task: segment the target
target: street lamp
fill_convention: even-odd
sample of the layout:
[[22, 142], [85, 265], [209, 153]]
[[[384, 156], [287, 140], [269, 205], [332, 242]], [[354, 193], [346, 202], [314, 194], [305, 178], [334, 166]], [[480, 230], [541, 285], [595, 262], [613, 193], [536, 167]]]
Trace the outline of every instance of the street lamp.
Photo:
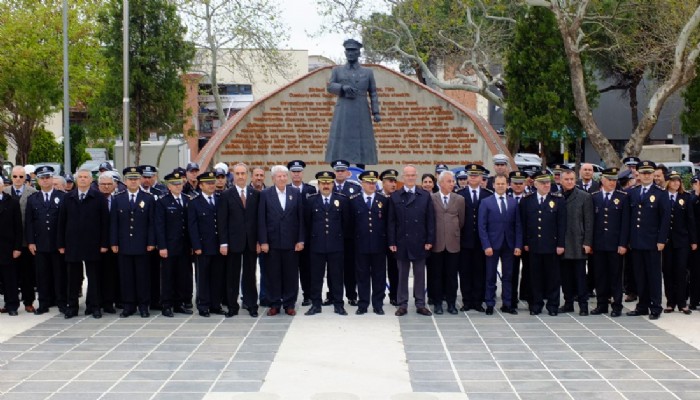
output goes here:
[[129, 120], [130, 101], [129, 96], [129, 0], [123, 0], [123, 153], [124, 167], [128, 167], [130, 163]]

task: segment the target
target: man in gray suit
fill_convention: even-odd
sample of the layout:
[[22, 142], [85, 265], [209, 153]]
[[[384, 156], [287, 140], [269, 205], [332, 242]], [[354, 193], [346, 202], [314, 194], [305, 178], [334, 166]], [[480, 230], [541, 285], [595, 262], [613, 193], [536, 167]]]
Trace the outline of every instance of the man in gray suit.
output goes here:
[[[33, 303], [36, 298], [35, 290], [36, 282], [36, 278], [34, 262], [34, 256], [28, 251], [26, 239], [23, 239], [20, 258], [17, 260], [18, 272], [18, 278], [22, 295], [22, 300], [26, 312], [34, 313], [35, 309]], [[15, 166], [12, 170], [12, 185], [5, 188], [3, 192], [10, 195], [19, 201], [22, 219], [22, 226], [24, 227], [26, 204], [27, 206], [27, 198], [37, 190], [31, 186], [26, 184], [26, 172], [24, 166]]]
[[457, 278], [460, 248], [460, 235], [465, 219], [465, 198], [453, 192], [455, 183], [454, 172], [447, 170], [441, 172], [438, 178], [439, 191], [432, 194], [433, 208], [435, 215], [435, 244], [432, 248], [431, 264], [427, 267], [431, 285], [429, 290], [434, 300], [434, 313], [439, 315], [443, 313], [442, 303], [443, 297], [447, 300], [447, 311], [453, 315], [458, 313], [456, 306]]
[[574, 298], [578, 301], [580, 310], [579, 315], [584, 316], [588, 315], [588, 290], [586, 278], [586, 260], [591, 251], [593, 232], [594, 213], [592, 199], [590, 194], [576, 186], [574, 170], [562, 169], [561, 184], [567, 207], [567, 219], [565, 239], [565, 251], [560, 265], [561, 269], [562, 287], [565, 302], [558, 312], [574, 312], [573, 304]]

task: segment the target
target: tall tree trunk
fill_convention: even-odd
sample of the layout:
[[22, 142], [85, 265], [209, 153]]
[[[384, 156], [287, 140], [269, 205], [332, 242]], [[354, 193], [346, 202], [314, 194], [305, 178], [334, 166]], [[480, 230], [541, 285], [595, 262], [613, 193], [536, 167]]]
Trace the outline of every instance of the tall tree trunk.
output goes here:
[[633, 130], [637, 128], [639, 124], [638, 105], [637, 89], [642, 79], [643, 75], [643, 71], [641, 72], [634, 72], [632, 80], [628, 89], [630, 109], [631, 113], [632, 123]]
[[218, 46], [216, 41], [216, 37], [212, 30], [212, 15], [210, 9], [209, 3], [205, 1], [206, 17], [207, 15], [206, 21], [207, 41], [211, 57], [211, 61], [210, 80], [212, 93], [215, 101], [217, 115], [220, 122], [220, 126], [223, 126], [227, 119], [226, 115], [223, 110], [223, 107], [220, 95], [218, 91], [217, 65], [218, 57]]
[[[135, 144], [135, 165], [140, 165], [141, 148], [142, 136], [141, 115], [142, 109], [141, 102], [137, 94], [135, 103], [136, 107], [135, 112], [134, 134]], [[130, 144], [124, 144], [128, 146]]]

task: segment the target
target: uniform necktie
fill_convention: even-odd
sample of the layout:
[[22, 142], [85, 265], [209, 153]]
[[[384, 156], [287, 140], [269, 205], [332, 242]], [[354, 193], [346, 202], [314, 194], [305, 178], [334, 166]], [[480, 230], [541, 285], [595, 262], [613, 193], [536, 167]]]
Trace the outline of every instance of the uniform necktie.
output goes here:
[[502, 215], [504, 212], [505, 214], [506, 209], [506, 205], [503, 196], [500, 196], [500, 207]]
[[178, 206], [182, 207], [181, 199], [180, 198], [176, 198], [176, 203], [177, 201]]
[[473, 204], [476, 204], [477, 200], [477, 192], [476, 190], [472, 190], [472, 200]]
[[366, 204], [369, 210], [370, 208], [371, 210], [372, 204], [372, 199], [369, 195], [366, 199]]
[[240, 196], [242, 203], [242, 204], [245, 209], [246, 203], [245, 191], [244, 189], [240, 191]]
[[605, 204], [606, 208], [609, 203], [610, 197], [610, 193], [606, 193], [605, 196]]
[[670, 197], [671, 203], [674, 203], [675, 201], [675, 196], [673, 193]]
[[47, 193], [45, 193], [45, 204], [47, 204], [48, 206], [49, 202], [49, 194]]
[[21, 197], [21, 190], [17, 190], [19, 189], [15, 190], [16, 195], [17, 197]]
[[82, 202], [84, 200], [85, 196], [84, 192], [83, 194], [82, 192], [80, 195], [80, 201]]
[[542, 197], [544, 196], [540, 197], [540, 204], [541, 206], [544, 202], [544, 197]]
[[213, 208], [214, 204], [213, 196], [209, 196], [208, 199], [209, 204], [210, 204]]
[[131, 194], [131, 198], [130, 202], [133, 207], [135, 204], [135, 196], [136, 198], [135, 194]]
[[589, 185], [587, 184], [584, 185], [584, 190], [587, 191], [588, 191], [589, 187]]
[[521, 199], [521, 197], [519, 196], [517, 196], [516, 199], [517, 204], [519, 204], [519, 203]]
[[448, 196], [443, 196], [443, 198], [444, 206], [447, 207], [448, 203]]
[[642, 199], [645, 195], [647, 190], [645, 187], [642, 187], [641, 195]]

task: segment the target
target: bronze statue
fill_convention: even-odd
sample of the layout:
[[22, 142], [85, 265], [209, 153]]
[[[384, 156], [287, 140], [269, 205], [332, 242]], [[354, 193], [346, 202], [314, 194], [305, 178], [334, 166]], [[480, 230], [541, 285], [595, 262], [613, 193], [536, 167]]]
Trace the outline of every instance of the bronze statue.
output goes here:
[[[338, 98], [335, 108], [326, 150], [325, 161], [330, 163], [334, 160], [343, 159], [358, 165], [378, 165], [376, 144], [372, 122], [372, 117], [377, 124], [381, 121], [375, 81], [373, 71], [369, 68], [363, 67], [359, 64], [359, 60], [362, 44], [354, 39], [348, 39], [343, 44], [347, 61], [345, 65], [334, 67], [327, 88], [328, 92], [335, 94]], [[370, 106], [366, 103], [369, 94]]]

